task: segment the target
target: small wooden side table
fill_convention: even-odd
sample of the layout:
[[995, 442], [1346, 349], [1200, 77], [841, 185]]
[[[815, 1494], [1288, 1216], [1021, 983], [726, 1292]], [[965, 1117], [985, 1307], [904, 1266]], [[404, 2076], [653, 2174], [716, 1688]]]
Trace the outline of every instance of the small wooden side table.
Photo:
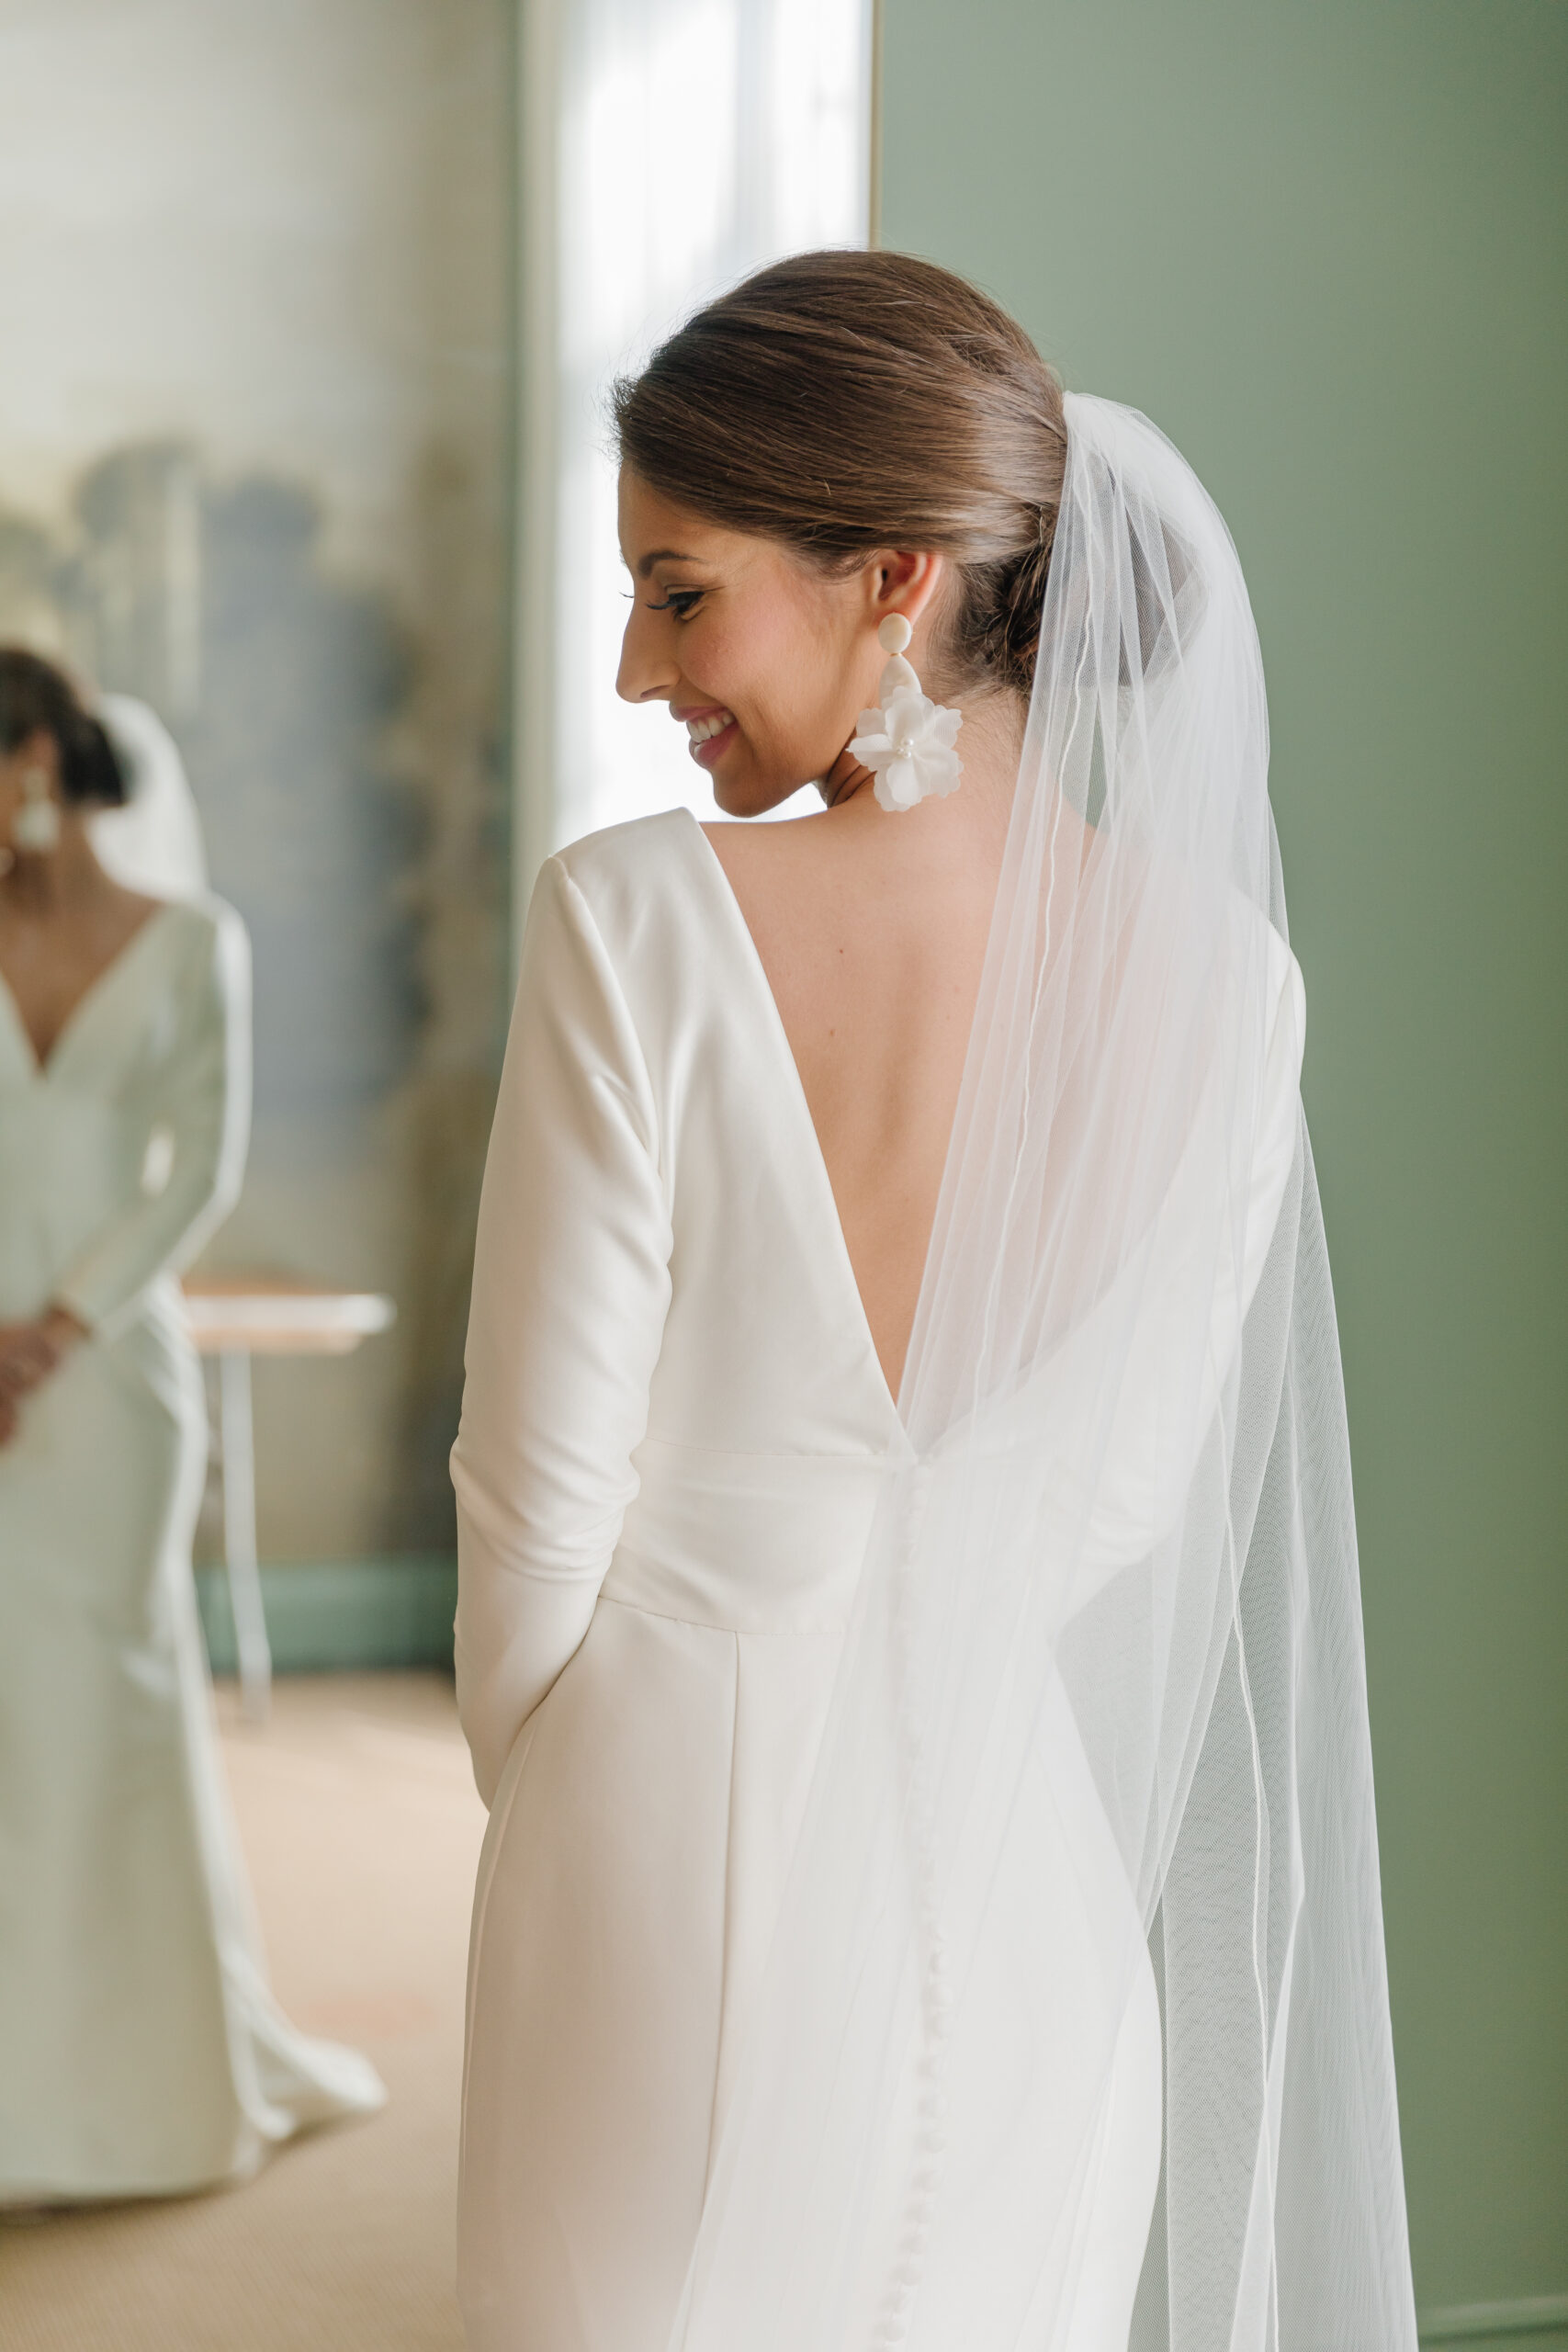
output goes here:
[[261, 1592], [256, 1540], [251, 1360], [254, 1354], [309, 1356], [346, 1354], [392, 1324], [396, 1310], [391, 1299], [382, 1295], [341, 1291], [274, 1275], [218, 1273], [188, 1276], [183, 1284], [188, 1327], [199, 1353], [217, 1358], [225, 1568], [233, 1617], [243, 1708], [254, 1720], [265, 1721], [270, 1705], [271, 1657]]

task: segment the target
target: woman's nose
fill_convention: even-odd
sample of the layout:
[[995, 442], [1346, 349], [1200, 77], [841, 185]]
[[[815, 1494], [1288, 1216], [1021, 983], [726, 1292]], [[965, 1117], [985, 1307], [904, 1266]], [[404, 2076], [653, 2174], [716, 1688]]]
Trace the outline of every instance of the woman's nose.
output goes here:
[[626, 625], [616, 681], [616, 692], [621, 698], [634, 704], [651, 699], [671, 700], [679, 679], [679, 668], [659, 641], [664, 632], [650, 626], [636, 605]]

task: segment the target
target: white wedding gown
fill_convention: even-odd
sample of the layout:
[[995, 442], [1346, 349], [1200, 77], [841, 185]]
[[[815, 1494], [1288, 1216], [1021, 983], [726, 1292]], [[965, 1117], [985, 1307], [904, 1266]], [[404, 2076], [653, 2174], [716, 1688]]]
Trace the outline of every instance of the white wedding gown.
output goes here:
[[[806, 1799], [849, 1607], [885, 1469], [908, 1447], [876, 1355], [789, 1043], [739, 908], [701, 827], [680, 809], [590, 838], [547, 864], [535, 894], [483, 1194], [462, 1425], [453, 1461], [459, 1504], [458, 1697], [481, 1792], [492, 1808], [475, 1902], [465, 2094], [458, 2284], [476, 2352], [664, 2352]], [[1105, 1950], [1125, 1938], [1130, 1894], [1065, 1701], [1046, 1723], [1051, 1786], [1080, 1792], [1077, 1819], [1042, 1818], [1031, 1886], [1008, 1890], [993, 2030], [1008, 2038], [1010, 2002], [1027, 2001], [1063, 2089]], [[1155, 1983], [1146, 1958], [1120, 2030], [1111, 2096], [1101, 2117], [1070, 2352], [1124, 2352], [1161, 2161], [1161, 2046]], [[1247, 1282], [1256, 1282], [1295, 1146], [1303, 1017], [1299, 971], [1273, 933], [1274, 1044], [1247, 1228]], [[998, 2112], [969, 2131], [974, 2229], [954, 2274], [929, 2289], [961, 2346], [965, 2275], [987, 2259], [987, 2230], [1019, 2225], [1006, 2193], [1010, 2120]], [[1145, 1460], [1130, 1465], [1118, 1542], [1138, 1550], [1135, 1496], [1161, 1487]], [[1013, 2094], [1037, 2115], [1054, 2085], [1039, 2073]]]
[[367, 2060], [295, 2033], [271, 1999], [223, 1785], [191, 1573], [191, 1542], [207, 1455], [206, 1404], [173, 1272], [234, 1199], [243, 1159], [248, 1088], [248, 992], [245, 934], [231, 910], [213, 902], [163, 905], [81, 1001], [41, 1069], [15, 1003], [0, 979], [0, 1319], [25, 1319], [54, 1299], [74, 1309], [94, 1333], [22, 1407], [17, 1433], [0, 1452], [0, 2203], [140, 2196], [191, 2189], [252, 2171], [266, 2146], [307, 2124], [377, 2108], [385, 2095]]

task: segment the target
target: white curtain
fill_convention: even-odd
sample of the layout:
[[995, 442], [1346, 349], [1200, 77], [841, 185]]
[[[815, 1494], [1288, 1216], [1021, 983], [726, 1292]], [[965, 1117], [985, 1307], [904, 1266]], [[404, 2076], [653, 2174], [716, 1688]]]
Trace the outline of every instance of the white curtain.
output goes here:
[[739, 277], [790, 250], [866, 243], [870, 184], [871, 0], [536, 0], [556, 8], [552, 40], [525, 52], [525, 71], [554, 73], [559, 106], [547, 183], [537, 194], [547, 209], [553, 300], [533, 313], [554, 349], [524, 351], [524, 366], [548, 392], [551, 429], [535, 448], [536, 480], [525, 479], [522, 525], [526, 581], [531, 528], [552, 551], [524, 596], [523, 628], [548, 631], [548, 659], [524, 664], [551, 705], [545, 727], [529, 712], [536, 753], [525, 787], [549, 803], [529, 814], [539, 854], [583, 832], [682, 802], [711, 814], [709, 782], [688, 758], [683, 732], [618, 703], [614, 685], [628, 584], [619, 562], [604, 393], [615, 376], [636, 366], [690, 311]]

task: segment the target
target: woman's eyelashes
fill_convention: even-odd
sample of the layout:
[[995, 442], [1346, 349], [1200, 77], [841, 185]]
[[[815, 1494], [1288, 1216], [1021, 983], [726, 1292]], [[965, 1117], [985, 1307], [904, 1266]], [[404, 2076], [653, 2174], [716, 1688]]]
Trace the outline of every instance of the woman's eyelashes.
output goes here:
[[687, 619], [706, 592], [695, 590], [684, 591], [670, 589], [661, 602], [649, 605], [647, 608], [653, 611], [673, 610], [678, 620]]

